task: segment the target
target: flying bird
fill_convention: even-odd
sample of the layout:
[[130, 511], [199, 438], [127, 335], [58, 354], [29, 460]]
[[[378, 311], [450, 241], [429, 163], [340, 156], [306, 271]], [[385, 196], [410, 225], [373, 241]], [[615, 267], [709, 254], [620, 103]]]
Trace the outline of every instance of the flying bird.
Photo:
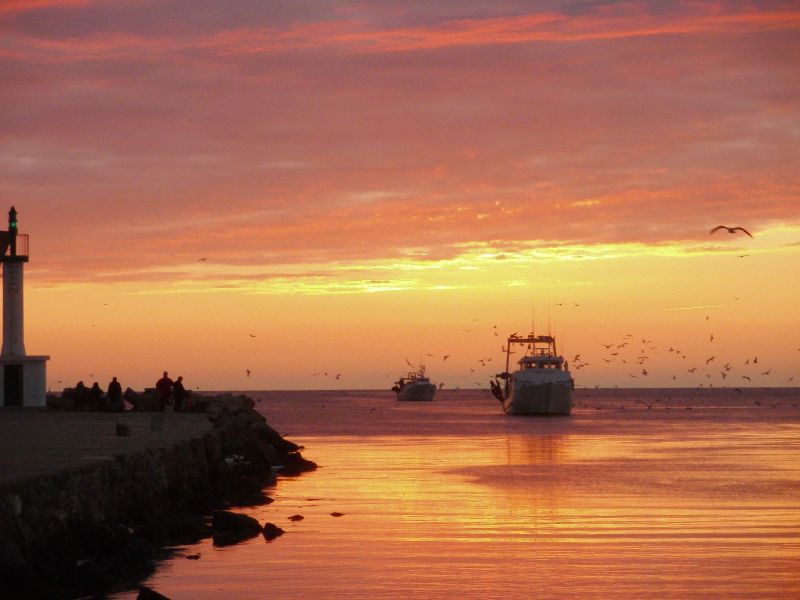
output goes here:
[[727, 230], [729, 233], [733, 234], [737, 231], [741, 231], [747, 235], [752, 238], [752, 234], [741, 226], [730, 227], [723, 225], [719, 225], [711, 229], [709, 233], [713, 234], [717, 231], [723, 229]]
[[246, 369], [246, 376], [249, 377], [250, 377], [251, 373], [251, 370], [250, 369]]
[[450, 355], [448, 354], [447, 354], [442, 357], [443, 358], [443, 362], [447, 360], [448, 359]]

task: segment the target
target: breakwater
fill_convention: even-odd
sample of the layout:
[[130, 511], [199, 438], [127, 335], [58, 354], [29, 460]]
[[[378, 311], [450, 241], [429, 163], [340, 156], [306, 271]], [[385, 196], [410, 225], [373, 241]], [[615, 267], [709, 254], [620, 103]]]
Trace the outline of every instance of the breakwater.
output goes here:
[[221, 543], [235, 543], [238, 533], [214, 524], [226, 522], [214, 511], [270, 501], [261, 491], [279, 471], [294, 473], [315, 468], [315, 464], [303, 458], [297, 445], [281, 437], [253, 408], [253, 401], [244, 396], [195, 397], [191, 413], [157, 413], [143, 412], [105, 413], [40, 410], [0, 410], [0, 564], [0, 576], [6, 589], [24, 594], [58, 598], [102, 593], [116, 585], [131, 584], [150, 573], [168, 545], [218, 535]]

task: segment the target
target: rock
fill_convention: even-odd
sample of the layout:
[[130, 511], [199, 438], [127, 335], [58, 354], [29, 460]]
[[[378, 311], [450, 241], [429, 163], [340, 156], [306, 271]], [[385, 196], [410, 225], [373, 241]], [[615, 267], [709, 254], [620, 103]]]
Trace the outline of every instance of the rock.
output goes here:
[[344, 516], [344, 513], [338, 512], [333, 512], [329, 514], [333, 517], [340, 517]]
[[232, 506], [243, 507], [249, 507], [260, 506], [272, 503], [275, 500], [269, 497], [260, 489], [245, 489], [229, 490], [226, 495], [229, 502]]
[[274, 524], [268, 522], [264, 524], [262, 535], [267, 541], [271, 541], [276, 538], [284, 534], [285, 532], [283, 529]]
[[289, 517], [288, 518], [289, 520], [294, 522], [303, 520], [304, 518], [302, 515], [296, 514]]
[[97, 590], [106, 588], [111, 582], [109, 577], [101, 565], [96, 561], [92, 559], [83, 559], [78, 562], [74, 575], [76, 582], [80, 589], [89, 590]]
[[318, 468], [317, 464], [309, 460], [302, 457], [298, 451], [283, 457], [284, 463], [280, 470], [280, 474], [288, 476], [298, 475], [304, 472], [312, 471]]
[[34, 579], [35, 575], [32, 568], [18, 548], [15, 544], [0, 535], [0, 579], [4, 584], [29, 581]]
[[261, 526], [257, 520], [246, 515], [223, 510], [217, 510], [212, 513], [212, 527], [214, 531], [213, 540], [214, 545], [223, 546], [235, 544], [258, 535], [262, 530]]
[[132, 410], [139, 412], [161, 412], [162, 410], [160, 399], [153, 388], [147, 388], [143, 393], [138, 393], [128, 387], [123, 394], [123, 400], [132, 405]]
[[139, 592], [137, 596], [137, 600], [171, 600], [167, 597], [150, 588], [143, 586], [139, 587]]
[[252, 517], [246, 515], [223, 510], [217, 510], [212, 513], [212, 528], [215, 530], [249, 532], [260, 533], [261, 527], [258, 521]]

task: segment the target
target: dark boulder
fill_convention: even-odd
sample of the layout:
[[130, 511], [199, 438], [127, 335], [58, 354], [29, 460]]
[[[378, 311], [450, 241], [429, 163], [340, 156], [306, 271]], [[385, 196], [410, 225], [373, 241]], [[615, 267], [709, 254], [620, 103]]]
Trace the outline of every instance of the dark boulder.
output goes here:
[[283, 465], [279, 471], [281, 475], [291, 476], [298, 475], [302, 473], [312, 471], [319, 467], [316, 463], [301, 456], [300, 453], [291, 453], [283, 457]]
[[139, 592], [137, 596], [137, 600], [171, 600], [167, 597], [150, 588], [143, 586], [139, 587]]
[[262, 535], [267, 541], [271, 541], [276, 538], [284, 534], [285, 532], [282, 528], [272, 523], [268, 522], [264, 524]]
[[245, 515], [223, 510], [217, 510], [212, 513], [213, 543], [218, 546], [222, 546], [234, 544], [256, 536], [262, 531], [261, 526], [257, 520], [252, 517]]

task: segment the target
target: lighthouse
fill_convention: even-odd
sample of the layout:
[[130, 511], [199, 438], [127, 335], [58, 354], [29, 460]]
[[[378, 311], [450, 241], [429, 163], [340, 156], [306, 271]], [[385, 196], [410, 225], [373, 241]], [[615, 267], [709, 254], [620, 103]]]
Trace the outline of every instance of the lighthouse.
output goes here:
[[29, 260], [28, 249], [29, 236], [17, 232], [17, 212], [12, 206], [9, 213], [8, 231], [0, 231], [0, 260], [2, 264], [3, 284], [3, 341], [0, 353], [0, 406], [46, 406], [46, 362], [50, 356], [26, 354], [24, 343], [23, 294], [23, 266]]

